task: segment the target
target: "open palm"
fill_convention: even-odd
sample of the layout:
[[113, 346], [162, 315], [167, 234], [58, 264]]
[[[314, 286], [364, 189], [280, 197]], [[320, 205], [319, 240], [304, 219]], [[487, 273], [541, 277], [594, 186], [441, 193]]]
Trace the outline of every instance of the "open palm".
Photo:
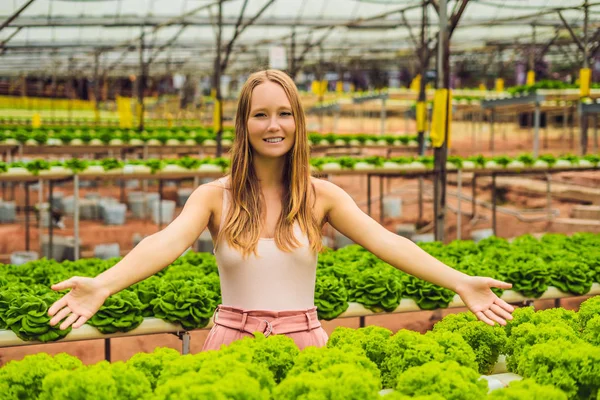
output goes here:
[[507, 303], [492, 292], [491, 288], [509, 289], [513, 286], [508, 283], [486, 277], [470, 276], [457, 288], [457, 292], [467, 307], [482, 321], [493, 326], [496, 322], [502, 325], [506, 325], [506, 320], [511, 320], [514, 307]]
[[65, 329], [72, 325], [75, 329], [80, 327], [98, 311], [108, 296], [109, 294], [101, 287], [97, 283], [93, 278], [81, 277], [73, 277], [65, 281], [56, 284], [52, 286], [52, 290], [62, 290], [70, 288], [70, 292], [55, 302], [48, 310], [48, 315], [53, 317], [50, 321], [50, 325], [54, 326], [61, 321], [60, 329]]

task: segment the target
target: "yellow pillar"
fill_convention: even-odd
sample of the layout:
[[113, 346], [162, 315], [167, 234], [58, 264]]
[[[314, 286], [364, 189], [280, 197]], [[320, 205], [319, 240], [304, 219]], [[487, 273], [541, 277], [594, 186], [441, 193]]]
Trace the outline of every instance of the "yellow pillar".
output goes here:
[[591, 69], [589, 68], [582, 68], [580, 71], [580, 75], [579, 79], [580, 83], [580, 97], [589, 97], [590, 95], [591, 77]]
[[504, 80], [501, 78], [497, 78], [495, 82], [495, 88], [496, 92], [504, 92]]
[[535, 84], [535, 71], [531, 70], [530, 69], [527, 73], [527, 80], [526, 84], [529, 86], [531, 86]]
[[446, 89], [437, 89], [435, 92], [433, 110], [433, 115], [430, 136], [433, 147], [441, 147], [445, 140], [445, 131], [446, 121], [448, 128], [448, 141], [447, 146], [450, 147], [452, 112], [451, 101], [452, 95], [450, 90]]

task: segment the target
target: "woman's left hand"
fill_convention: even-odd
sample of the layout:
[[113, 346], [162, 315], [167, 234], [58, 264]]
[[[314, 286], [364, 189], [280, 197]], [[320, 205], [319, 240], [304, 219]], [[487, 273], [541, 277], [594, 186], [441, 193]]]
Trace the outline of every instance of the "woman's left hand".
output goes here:
[[511, 320], [514, 307], [507, 303], [492, 292], [491, 288], [494, 287], [506, 290], [511, 288], [512, 284], [486, 277], [472, 276], [467, 276], [456, 288], [456, 292], [461, 298], [467, 307], [482, 321], [494, 327], [496, 321], [501, 325], [506, 325], [506, 320]]

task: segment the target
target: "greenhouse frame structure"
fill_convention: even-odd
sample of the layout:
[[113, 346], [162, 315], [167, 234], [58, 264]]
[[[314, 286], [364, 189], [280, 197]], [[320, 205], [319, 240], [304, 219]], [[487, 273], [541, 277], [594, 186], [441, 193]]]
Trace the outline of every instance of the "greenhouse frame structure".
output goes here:
[[[75, 77], [86, 77], [92, 84], [97, 108], [103, 99], [100, 83], [117, 76], [131, 76], [140, 109], [139, 129], [144, 127], [144, 94], [149, 78], [176, 73], [210, 78], [217, 106], [223, 102], [222, 76], [241, 80], [251, 70], [273, 64], [268, 55], [273, 47], [283, 48], [285, 54], [280, 66], [298, 79], [324, 79], [326, 71], [335, 71], [338, 79], [348, 72], [359, 69], [363, 60], [370, 60], [385, 69], [405, 66], [425, 77], [436, 59], [434, 73], [437, 88], [450, 88], [450, 62], [474, 55], [481, 60], [485, 72], [496, 70], [496, 77], [502, 77], [503, 66], [518, 57], [526, 57], [530, 70], [541, 57], [553, 60], [575, 52], [577, 59], [573, 61], [585, 69], [600, 50], [600, 2], [584, 0], [570, 6], [539, 0], [527, 2], [484, 0], [419, 0], [409, 1], [381, 0], [355, 0], [349, 5], [343, 0], [316, 1], [252, 0], [180, 1], [150, 0], [133, 2], [82, 0], [12, 0], [0, 5], [0, 75], [9, 78], [8, 91], [18, 89], [26, 95], [28, 77], [51, 81], [51, 96], [56, 97], [58, 82], [64, 80], [68, 94], [72, 97]], [[446, 206], [446, 176], [445, 163], [448, 151], [446, 139], [435, 152], [437, 174], [434, 189], [435, 234], [438, 239], [443, 237]], [[221, 154], [223, 107], [218, 106], [216, 116], [218, 122], [217, 155]], [[425, 102], [425, 79], [421, 79], [417, 100]], [[424, 152], [425, 129], [419, 129], [420, 145]], [[585, 122], [580, 112], [582, 144]], [[506, 26], [512, 27], [507, 38]]]

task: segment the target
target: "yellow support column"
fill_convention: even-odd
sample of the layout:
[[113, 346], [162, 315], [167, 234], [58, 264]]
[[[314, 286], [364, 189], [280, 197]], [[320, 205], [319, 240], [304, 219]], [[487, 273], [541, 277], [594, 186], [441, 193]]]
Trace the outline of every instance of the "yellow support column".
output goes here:
[[531, 70], [530, 69], [527, 73], [527, 80], [526, 84], [529, 86], [531, 86], [535, 84], [535, 80], [536, 76], [535, 75], [535, 71]]
[[410, 90], [411, 90], [415, 92], [419, 92], [420, 90], [421, 80], [421, 76], [422, 75], [418, 74], [413, 79], [410, 84]]
[[416, 107], [416, 115], [417, 131], [420, 132], [425, 132], [427, 129], [427, 113], [426, 102], [417, 102]]
[[39, 113], [35, 113], [32, 117], [32, 128], [40, 128], [42, 124], [41, 117]]
[[221, 101], [220, 101], [216, 99], [214, 101], [213, 122], [213, 128], [215, 133], [219, 131], [221, 129], [220, 112], [222, 106]]
[[495, 82], [495, 88], [496, 92], [504, 92], [504, 80], [501, 78], [497, 78]]
[[448, 130], [448, 141], [447, 145], [450, 149], [451, 141], [451, 132], [452, 110], [451, 101], [452, 95], [450, 89], [437, 89], [434, 96], [433, 115], [430, 136], [433, 147], [441, 147], [445, 141], [444, 132], [445, 125], [447, 122]]
[[580, 75], [579, 79], [580, 83], [580, 96], [581, 98], [588, 97], [590, 96], [591, 76], [591, 69], [589, 68], [582, 68], [580, 71]]

